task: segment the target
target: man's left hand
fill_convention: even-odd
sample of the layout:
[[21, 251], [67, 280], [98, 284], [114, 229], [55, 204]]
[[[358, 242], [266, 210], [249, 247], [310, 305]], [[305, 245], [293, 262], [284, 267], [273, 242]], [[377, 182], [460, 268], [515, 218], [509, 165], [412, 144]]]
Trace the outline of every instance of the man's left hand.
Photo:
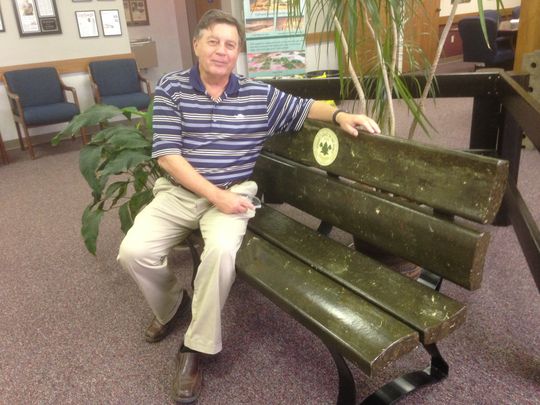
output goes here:
[[352, 114], [344, 112], [340, 112], [336, 117], [336, 120], [342, 129], [348, 133], [353, 136], [357, 136], [358, 132], [357, 128], [360, 127], [368, 132], [373, 134], [381, 132], [379, 126], [374, 120], [367, 116], [363, 114]]

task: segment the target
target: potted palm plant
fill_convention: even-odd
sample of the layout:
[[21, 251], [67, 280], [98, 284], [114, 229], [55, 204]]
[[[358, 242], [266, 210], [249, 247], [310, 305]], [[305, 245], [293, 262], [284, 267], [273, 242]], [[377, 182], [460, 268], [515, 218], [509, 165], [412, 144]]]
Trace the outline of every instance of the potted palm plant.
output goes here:
[[[427, 133], [429, 124], [423, 113], [425, 100], [429, 97], [439, 60], [459, 5], [467, 0], [452, 0], [452, 7], [444, 29], [441, 34], [433, 60], [427, 60], [416, 43], [407, 40], [405, 33], [408, 25], [424, 12], [424, 2], [418, 0], [287, 0], [288, 15], [300, 15], [303, 11], [307, 19], [307, 25], [320, 27], [324, 31], [334, 32], [334, 40], [337, 49], [341, 49], [338, 55], [340, 77], [350, 76], [356, 88], [359, 98], [360, 110], [377, 119], [384, 133], [395, 136], [395, 118], [392, 100], [396, 98], [401, 99], [407, 106], [414, 118], [408, 138], [414, 137], [416, 125], [420, 125]], [[402, 63], [405, 58], [410, 71], [425, 73], [427, 83], [419, 100], [414, 99], [402, 76]], [[476, 0], [486, 41], [487, 35], [484, 19], [484, 0]], [[372, 60], [366, 60], [364, 49], [366, 41], [374, 48]], [[370, 100], [366, 100], [367, 86], [374, 96]], [[497, 10], [503, 7], [503, 0], [496, 0]], [[427, 31], [424, 35], [435, 35]]]

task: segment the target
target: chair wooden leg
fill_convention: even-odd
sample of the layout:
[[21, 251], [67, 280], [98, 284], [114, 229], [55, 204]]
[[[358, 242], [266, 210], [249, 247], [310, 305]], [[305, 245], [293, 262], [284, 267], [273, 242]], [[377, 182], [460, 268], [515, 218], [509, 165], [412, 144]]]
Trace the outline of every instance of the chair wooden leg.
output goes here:
[[28, 148], [28, 149], [31, 159], [35, 159], [35, 155], [32, 143], [31, 142], [27, 126], [24, 124], [22, 124], [24, 135], [24, 140], [26, 141], [26, 145]]
[[23, 139], [21, 133], [20, 128], [20, 124], [16, 121], [15, 120], [15, 125], [17, 132], [19, 142], [21, 151], [22, 150], [25, 150], [25, 147]]
[[9, 158], [2, 138], [0, 133], [0, 156], [2, 160], [5, 164], [8, 164], [9, 162]]

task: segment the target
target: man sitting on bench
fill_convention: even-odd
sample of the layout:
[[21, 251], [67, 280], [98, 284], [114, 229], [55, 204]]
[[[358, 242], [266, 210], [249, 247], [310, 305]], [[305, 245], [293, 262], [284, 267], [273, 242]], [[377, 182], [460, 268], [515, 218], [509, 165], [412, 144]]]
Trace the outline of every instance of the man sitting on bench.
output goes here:
[[244, 30], [238, 21], [230, 15], [219, 10], [209, 10], [200, 20], [194, 34], [193, 45], [199, 63], [189, 70], [172, 72], [162, 77], [155, 91], [153, 127], [155, 131], [152, 155], [169, 176], [157, 180], [154, 190], [155, 199], [139, 214], [120, 247], [118, 260], [134, 279], [141, 290], [155, 316], [146, 333], [146, 340], [153, 342], [163, 339], [170, 330], [173, 319], [189, 306], [188, 295], [167, 265], [167, 255], [171, 248], [186, 238], [192, 230], [200, 228], [205, 244], [195, 281], [191, 307], [192, 318], [177, 356], [177, 367], [173, 383], [174, 400], [181, 402], [192, 402], [198, 398], [202, 383], [202, 373], [199, 366], [200, 354], [216, 354], [222, 349], [221, 332], [221, 312], [235, 277], [235, 258], [245, 233], [248, 219], [254, 216], [254, 207], [248, 198], [257, 194], [257, 185], [249, 179], [265, 139], [279, 132], [299, 131], [307, 117], [337, 124], [352, 136], [356, 136], [358, 126], [372, 133], [380, 133], [378, 125], [367, 116], [346, 113], [323, 102], [300, 98], [284, 93], [269, 85], [240, 77], [232, 73], [244, 41]]

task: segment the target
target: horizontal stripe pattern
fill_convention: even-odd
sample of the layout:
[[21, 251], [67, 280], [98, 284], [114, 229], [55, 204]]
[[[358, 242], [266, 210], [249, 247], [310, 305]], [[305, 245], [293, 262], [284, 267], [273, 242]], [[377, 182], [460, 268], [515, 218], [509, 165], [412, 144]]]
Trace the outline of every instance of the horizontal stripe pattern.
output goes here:
[[196, 66], [189, 70], [173, 72], [165, 75], [155, 88], [153, 125], [154, 131], [152, 157], [156, 158], [161, 156], [174, 154], [183, 156], [201, 175], [218, 186], [226, 186], [232, 183], [249, 179], [264, 142], [268, 137], [280, 132], [299, 131], [306, 119], [313, 100], [299, 98], [285, 93], [267, 84], [232, 75], [223, 95], [217, 100], [212, 100], [206, 93]]

